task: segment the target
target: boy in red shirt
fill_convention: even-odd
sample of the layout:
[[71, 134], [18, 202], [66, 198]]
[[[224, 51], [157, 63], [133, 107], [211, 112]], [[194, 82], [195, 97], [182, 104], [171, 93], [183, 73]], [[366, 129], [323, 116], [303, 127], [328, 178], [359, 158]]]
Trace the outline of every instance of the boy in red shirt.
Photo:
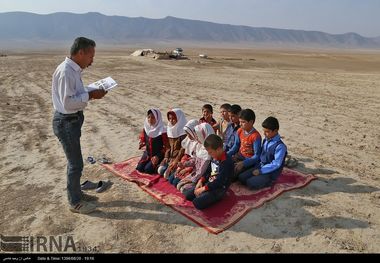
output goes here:
[[235, 176], [233, 180], [235, 181], [239, 174], [250, 168], [254, 166], [260, 162], [261, 146], [261, 135], [253, 126], [255, 122], [255, 114], [253, 110], [249, 109], [244, 109], [246, 110], [242, 110], [239, 116], [241, 128], [237, 132], [234, 145], [229, 152], [232, 158], [235, 163]]

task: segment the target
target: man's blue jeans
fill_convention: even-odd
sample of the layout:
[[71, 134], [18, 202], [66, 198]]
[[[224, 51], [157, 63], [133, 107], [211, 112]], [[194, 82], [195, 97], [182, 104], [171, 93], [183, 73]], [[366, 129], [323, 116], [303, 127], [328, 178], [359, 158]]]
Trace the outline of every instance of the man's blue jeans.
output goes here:
[[66, 156], [67, 162], [67, 188], [68, 200], [70, 205], [74, 206], [78, 204], [81, 200], [82, 194], [80, 184], [80, 179], [82, 174], [83, 166], [83, 159], [81, 151], [80, 141], [81, 133], [81, 128], [83, 124], [84, 120], [84, 116], [82, 111], [72, 114], [62, 114], [58, 112], [55, 112], [53, 120], [53, 129], [54, 133], [58, 138], [63, 147]]

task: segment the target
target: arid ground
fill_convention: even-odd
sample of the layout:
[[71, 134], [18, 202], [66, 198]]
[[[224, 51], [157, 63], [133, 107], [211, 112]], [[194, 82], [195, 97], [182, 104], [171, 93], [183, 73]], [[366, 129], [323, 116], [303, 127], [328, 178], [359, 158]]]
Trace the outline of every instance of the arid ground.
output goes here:
[[[169, 108], [182, 107], [188, 119], [201, 117], [201, 106], [206, 103], [214, 104], [214, 116], [219, 119], [219, 106], [224, 103], [239, 104], [244, 108], [252, 108], [257, 116], [255, 127], [261, 132], [261, 122], [268, 116], [276, 116], [280, 122], [280, 131], [291, 155], [299, 160], [297, 170], [317, 175], [318, 179], [305, 188], [289, 192], [257, 209], [253, 210], [234, 226], [219, 235], [210, 234], [186, 218], [155, 200], [137, 187], [114, 176], [96, 164], [85, 163], [82, 180], [110, 180], [115, 184], [107, 191], [98, 195], [98, 211], [90, 215], [73, 214], [68, 210], [66, 192], [66, 162], [62, 148], [52, 131], [51, 77], [57, 65], [63, 61], [68, 52], [8, 52], [6, 57], [0, 57], [0, 211], [0, 233], [9, 236], [72, 236], [79, 247], [89, 247], [101, 252], [161, 252], [165, 253], [196, 252], [204, 253], [227, 252], [255, 253], [260, 252], [339, 252], [380, 252], [380, 52], [346, 51], [317, 51], [234, 49], [184, 49], [190, 60], [155, 60], [143, 57], [131, 57], [132, 48], [105, 50], [98, 46], [94, 64], [83, 73], [83, 82], [87, 84], [111, 75], [120, 85], [109, 92], [103, 100], [90, 102], [85, 111], [85, 121], [82, 131], [82, 150], [84, 158], [90, 155], [97, 157], [107, 156], [118, 162], [140, 154], [137, 137], [142, 128], [146, 112], [151, 107], [159, 107], [164, 115]], [[202, 59], [197, 56], [206, 52], [210, 58]]]

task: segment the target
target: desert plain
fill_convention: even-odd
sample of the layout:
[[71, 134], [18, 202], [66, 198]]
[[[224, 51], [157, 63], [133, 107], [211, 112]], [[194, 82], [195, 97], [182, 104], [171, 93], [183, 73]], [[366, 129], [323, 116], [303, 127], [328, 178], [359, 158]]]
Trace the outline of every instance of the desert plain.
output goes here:
[[[106, 48], [98, 45], [94, 64], [83, 72], [83, 83], [88, 84], [110, 75], [120, 84], [101, 100], [89, 102], [86, 109], [81, 141], [83, 156], [110, 157], [115, 163], [143, 154], [138, 149], [138, 136], [148, 109], [158, 107], [165, 117], [170, 108], [181, 107], [186, 114], [187, 119], [200, 118], [202, 105], [208, 103], [214, 105], [214, 118], [219, 119], [219, 107], [224, 103], [238, 104], [256, 112], [255, 127], [261, 132], [261, 123], [267, 116], [276, 116], [280, 122], [280, 133], [288, 147], [289, 154], [300, 161], [295, 169], [319, 177], [307, 187], [285, 193], [261, 207], [253, 210], [235, 225], [218, 235], [211, 234], [186, 218], [155, 200], [135, 185], [112, 175], [98, 164], [85, 163], [82, 180], [111, 180], [114, 185], [107, 191], [98, 195], [98, 211], [89, 215], [73, 214], [68, 210], [66, 192], [66, 161], [62, 148], [52, 130], [51, 78], [55, 68], [68, 56], [68, 50], [10, 51], [0, 61], [0, 234], [7, 236], [71, 236], [79, 247], [91, 248], [100, 253], [295, 253], [380, 253], [380, 51], [330, 50], [199, 48], [184, 48], [189, 60], [155, 60], [145, 57], [132, 57], [133, 47]], [[206, 53], [209, 58], [204, 60], [197, 55]]]

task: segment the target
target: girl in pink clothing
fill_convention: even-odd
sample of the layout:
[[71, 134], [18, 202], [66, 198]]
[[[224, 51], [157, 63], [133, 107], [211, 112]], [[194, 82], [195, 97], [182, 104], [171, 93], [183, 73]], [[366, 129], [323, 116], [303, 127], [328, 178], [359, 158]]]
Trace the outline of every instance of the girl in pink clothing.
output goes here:
[[206, 123], [202, 123], [195, 127], [195, 133], [196, 139], [198, 143], [195, 149], [195, 167], [191, 174], [182, 179], [177, 185], [177, 189], [183, 193], [185, 190], [195, 186], [200, 177], [202, 177], [211, 162], [211, 158], [208, 153], [206, 149], [204, 148], [203, 144], [205, 140], [210, 134], [214, 134], [214, 130], [210, 124]]
[[169, 178], [169, 182], [176, 187], [179, 181], [181, 180], [193, 172], [195, 165], [195, 152], [197, 145], [196, 137], [195, 128], [199, 123], [199, 121], [194, 119], [189, 121], [185, 126], [184, 130], [188, 136], [183, 140], [181, 145], [185, 152], [185, 153], [180, 162], [178, 163], [176, 171]]

